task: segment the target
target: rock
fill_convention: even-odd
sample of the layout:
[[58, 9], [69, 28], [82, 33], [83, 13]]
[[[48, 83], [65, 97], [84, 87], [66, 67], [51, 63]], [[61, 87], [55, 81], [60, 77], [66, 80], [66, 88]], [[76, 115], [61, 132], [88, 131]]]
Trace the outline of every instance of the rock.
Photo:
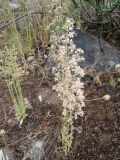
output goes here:
[[30, 63], [34, 62], [35, 61], [35, 57], [34, 56], [30, 56], [27, 58], [27, 62]]
[[41, 148], [43, 151], [42, 147], [43, 145], [43, 141], [39, 140], [34, 144], [34, 147], [39, 148]]
[[110, 99], [110, 95], [104, 95], [103, 98], [106, 102], [107, 101]]
[[25, 107], [29, 109], [32, 109], [32, 107], [27, 97], [24, 98]]
[[26, 160], [24, 159], [30, 158], [32, 160], [42, 160], [44, 156], [44, 150], [43, 145], [43, 141], [39, 140], [37, 141], [36, 142], [32, 144], [32, 149], [30, 149], [23, 159]]
[[43, 100], [40, 102], [45, 103], [51, 105], [59, 106], [57, 105], [61, 103], [61, 102], [58, 97], [56, 92], [51, 90], [50, 88], [46, 87], [42, 88], [41, 87], [39, 91], [38, 92], [38, 98], [41, 98]]
[[3, 136], [5, 134], [5, 130], [3, 129], [1, 129], [0, 132], [0, 136]]
[[82, 62], [81, 66], [85, 68], [91, 66], [95, 68], [97, 72], [101, 71], [105, 72], [110, 70], [112, 68], [117, 64], [120, 63], [120, 51], [115, 48], [110, 46], [107, 42], [102, 39], [101, 41], [103, 49], [103, 51], [100, 50], [99, 42], [98, 38], [88, 33], [80, 31], [79, 29], [75, 29], [76, 34], [77, 34], [74, 39], [74, 43], [76, 44], [77, 48], [80, 48], [84, 50], [85, 61], [83, 62]]
[[82, 126], [77, 126], [79, 127], [73, 127], [73, 129], [79, 133], [80, 134], [81, 134], [83, 130]]
[[39, 94], [38, 98], [41, 103], [42, 101], [42, 96], [40, 95]]
[[0, 160], [9, 160], [9, 158], [5, 155], [4, 154], [3, 150], [0, 150]]
[[0, 150], [0, 160], [13, 160], [13, 156], [11, 152], [7, 150], [3, 149], [5, 150], [1, 149]]

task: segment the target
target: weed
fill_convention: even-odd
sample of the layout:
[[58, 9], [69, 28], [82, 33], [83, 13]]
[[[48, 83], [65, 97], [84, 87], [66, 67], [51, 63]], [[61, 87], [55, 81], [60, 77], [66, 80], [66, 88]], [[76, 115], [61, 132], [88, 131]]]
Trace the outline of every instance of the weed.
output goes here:
[[21, 37], [17, 29], [17, 26], [15, 20], [14, 14], [11, 9], [9, 5], [9, 4], [8, 0], [6, 0], [5, 3], [3, 3], [4, 12], [3, 13], [4, 17], [3, 15], [4, 20], [10, 21], [12, 18], [13, 22], [9, 27], [9, 29], [8, 27], [6, 31], [5, 29], [4, 35], [5, 45], [7, 44], [10, 47], [14, 44], [16, 47], [18, 55], [16, 56], [18, 56], [20, 60], [22, 65], [23, 65], [24, 69], [28, 68], [27, 67], [26, 61], [24, 56]]
[[24, 99], [22, 95], [22, 89], [21, 91], [20, 81], [19, 76], [20, 78], [20, 73], [19, 68], [17, 62], [17, 49], [15, 45], [13, 44], [10, 48], [7, 46], [6, 45], [2, 51], [1, 49], [1, 54], [4, 54], [5, 55], [4, 64], [3, 62], [2, 67], [5, 77], [5, 81], [7, 85], [13, 102], [15, 109], [17, 118], [20, 120], [25, 118], [26, 116], [26, 111], [24, 103]]
[[74, 23], [73, 19], [69, 19], [68, 17], [62, 29], [63, 33], [59, 35], [52, 35], [51, 38], [51, 42], [52, 44], [50, 50], [51, 55], [53, 58], [56, 65], [53, 69], [53, 72], [55, 76], [56, 85], [52, 88], [58, 92], [58, 95], [63, 103], [63, 116], [61, 134], [61, 139], [64, 151], [67, 156], [72, 144], [73, 134], [73, 123], [74, 119], [78, 118], [78, 116], [83, 116], [83, 112], [82, 108], [85, 106], [84, 101], [84, 96], [83, 91], [84, 85], [81, 81], [81, 77], [85, 76], [84, 75], [84, 70], [77, 64], [83, 60], [82, 56], [83, 52], [80, 48], [76, 50], [76, 46], [73, 43], [72, 37], [73, 38], [75, 34], [73, 30], [74, 24]]

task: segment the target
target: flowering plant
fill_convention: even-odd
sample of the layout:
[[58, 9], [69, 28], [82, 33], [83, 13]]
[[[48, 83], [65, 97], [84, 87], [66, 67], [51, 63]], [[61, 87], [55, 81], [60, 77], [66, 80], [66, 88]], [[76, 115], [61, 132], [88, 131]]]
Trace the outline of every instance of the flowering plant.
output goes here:
[[73, 38], [75, 34], [74, 30], [73, 32], [74, 26], [74, 20], [71, 18], [67, 18], [65, 24], [62, 28], [62, 32], [63, 31], [59, 36], [54, 34], [51, 38], [51, 42], [52, 44], [50, 48], [50, 52], [56, 64], [53, 68], [52, 70], [55, 77], [56, 85], [52, 88], [58, 92], [58, 95], [63, 103], [63, 120], [61, 132], [61, 137], [65, 154], [67, 154], [72, 144], [73, 134], [73, 120], [77, 118], [79, 117], [77, 116], [83, 116], [84, 113], [82, 109], [85, 106], [84, 101], [84, 94], [83, 92], [84, 84], [85, 83], [81, 82], [81, 79], [84, 75], [84, 69], [79, 66], [79, 62], [83, 61], [84, 59], [82, 55], [84, 51], [80, 48], [77, 49], [73, 42]]

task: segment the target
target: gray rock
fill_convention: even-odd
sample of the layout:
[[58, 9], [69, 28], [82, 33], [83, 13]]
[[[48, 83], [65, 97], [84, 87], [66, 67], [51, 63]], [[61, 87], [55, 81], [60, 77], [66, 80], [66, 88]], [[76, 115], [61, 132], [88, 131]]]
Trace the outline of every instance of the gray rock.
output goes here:
[[30, 56], [27, 58], [27, 62], [30, 63], [34, 62], [35, 61], [35, 57], [34, 56]]
[[43, 142], [44, 141], [39, 140], [37, 141], [36, 142], [32, 144], [32, 147], [27, 153], [23, 159], [23, 160], [27, 160], [25, 159], [30, 158], [32, 160], [42, 160], [44, 156]]
[[81, 134], [83, 130], [82, 126], [80, 126], [72, 128], [79, 133], [80, 134]]
[[97, 72], [98, 71], [108, 71], [112, 68], [117, 64], [120, 63], [120, 51], [115, 48], [110, 46], [106, 41], [102, 40], [101, 41], [103, 49], [103, 51], [100, 50], [99, 42], [98, 38], [88, 33], [80, 31], [79, 29], [75, 29], [76, 34], [77, 34], [74, 39], [74, 42], [76, 45], [78, 49], [79, 47], [84, 50], [85, 61], [83, 62], [82, 62], [81, 66], [85, 68], [85, 67], [94, 66]]
[[25, 107], [29, 109], [32, 109], [32, 106], [29, 101], [27, 97], [24, 98]]
[[13, 160], [13, 156], [11, 152], [4, 149], [5, 150], [1, 149], [0, 150], [0, 160]]
[[40, 100], [41, 104], [42, 102], [47, 104], [55, 106], [60, 106], [57, 104], [61, 104], [61, 102], [58, 97], [56, 92], [52, 90], [50, 89], [52, 88], [45, 87], [44, 88], [40, 88], [40, 90], [38, 92], [38, 99]]
[[[3, 150], [0, 150], [0, 160], [5, 160], [6, 158], [4, 154]], [[9, 160], [8, 157], [7, 160]]]

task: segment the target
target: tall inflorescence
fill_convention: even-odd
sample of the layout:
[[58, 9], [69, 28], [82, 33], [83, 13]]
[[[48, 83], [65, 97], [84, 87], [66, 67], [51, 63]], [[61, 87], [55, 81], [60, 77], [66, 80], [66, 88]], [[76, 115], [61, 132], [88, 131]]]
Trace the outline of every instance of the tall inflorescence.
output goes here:
[[78, 116], [83, 116], [84, 112], [83, 111], [83, 107], [85, 106], [83, 88], [84, 90], [84, 84], [81, 80], [81, 79], [84, 75], [84, 69], [80, 67], [79, 63], [84, 60], [83, 55], [83, 50], [79, 47], [78, 50], [73, 42], [73, 37], [75, 36], [74, 27], [74, 22], [72, 18], [68, 18], [67, 17], [66, 22], [62, 28], [62, 34], [58, 35], [53, 34], [51, 38], [51, 43], [50, 52], [54, 61], [56, 65], [54, 66], [52, 70], [54, 75], [56, 84], [52, 89], [56, 90], [60, 99], [63, 103], [63, 118], [61, 132], [61, 137], [63, 148], [65, 152], [66, 156], [72, 145], [72, 143], [74, 126], [73, 125], [73, 120], [78, 118]]
[[45, 17], [45, 23], [46, 21], [44, 28], [47, 31], [55, 30], [59, 30], [61, 27], [61, 26], [63, 23], [65, 17], [68, 12], [70, 4], [71, 3], [67, 0], [61, 0], [63, 1], [57, 0], [44, 0], [43, 3], [43, 7], [44, 5], [43, 11], [45, 8], [45, 10], [47, 14], [43, 17]]

